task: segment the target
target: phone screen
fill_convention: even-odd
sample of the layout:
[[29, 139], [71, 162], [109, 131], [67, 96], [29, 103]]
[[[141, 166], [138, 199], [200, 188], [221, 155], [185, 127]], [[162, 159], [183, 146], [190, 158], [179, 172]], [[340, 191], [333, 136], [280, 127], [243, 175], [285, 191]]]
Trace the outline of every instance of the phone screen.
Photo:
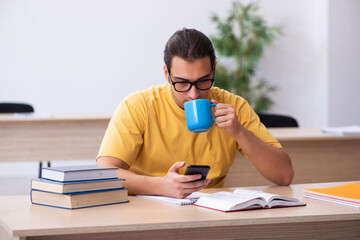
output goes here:
[[201, 174], [202, 176], [200, 180], [205, 180], [207, 176], [210, 169], [210, 166], [206, 165], [189, 165], [186, 170], [185, 173], [185, 175]]

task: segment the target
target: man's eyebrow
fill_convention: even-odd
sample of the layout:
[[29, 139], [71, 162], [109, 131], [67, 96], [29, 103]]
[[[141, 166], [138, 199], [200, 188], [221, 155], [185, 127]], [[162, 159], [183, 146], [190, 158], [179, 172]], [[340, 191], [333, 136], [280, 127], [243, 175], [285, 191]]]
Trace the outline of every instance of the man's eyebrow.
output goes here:
[[[188, 81], [189, 81], [191, 80], [184, 78], [176, 76], [173, 77], [179, 80]], [[208, 74], [207, 74], [197, 79], [197, 80], [201, 80], [202, 79], [210, 76], [212, 74], [210, 73]]]

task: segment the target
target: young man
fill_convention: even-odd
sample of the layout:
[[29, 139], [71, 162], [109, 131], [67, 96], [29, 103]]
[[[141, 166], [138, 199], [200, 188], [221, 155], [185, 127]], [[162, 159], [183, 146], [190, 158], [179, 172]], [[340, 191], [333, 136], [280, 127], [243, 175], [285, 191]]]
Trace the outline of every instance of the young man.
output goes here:
[[[235, 158], [236, 150], [247, 156], [263, 176], [274, 183], [281, 185], [290, 185], [294, 174], [290, 158], [273, 136], [269, 133], [245, 99], [218, 88], [212, 86], [214, 81], [216, 65], [214, 49], [210, 40], [202, 33], [194, 29], [183, 29], [178, 31], [168, 40], [164, 52], [165, 65], [162, 70], [168, 83], [135, 93], [125, 98], [116, 110], [110, 122], [101, 145], [97, 161], [100, 166], [107, 166], [118, 167], [118, 177], [126, 179], [124, 186], [129, 188], [129, 194], [161, 195], [182, 198], [205, 187], [222, 187], [226, 176]], [[216, 124], [209, 131], [202, 133], [194, 133], [187, 130], [184, 109], [184, 103], [197, 99], [208, 99], [217, 104], [215, 110]], [[183, 175], [185, 165], [211, 165], [208, 179], [200, 181], [193, 181], [201, 178], [201, 175]]]

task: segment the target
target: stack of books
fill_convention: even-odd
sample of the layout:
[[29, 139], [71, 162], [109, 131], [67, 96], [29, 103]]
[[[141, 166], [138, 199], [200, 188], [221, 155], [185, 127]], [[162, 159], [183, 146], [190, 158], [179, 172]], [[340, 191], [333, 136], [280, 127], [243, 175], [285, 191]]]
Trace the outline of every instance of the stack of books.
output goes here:
[[350, 182], [352, 183], [349, 183], [337, 186], [325, 188], [308, 189], [304, 189], [304, 197], [320, 200], [334, 203], [341, 204], [358, 208], [360, 208], [360, 183], [354, 182]]
[[117, 179], [117, 168], [101, 168], [96, 165], [83, 165], [81, 166], [51, 167], [42, 169], [42, 179], [33, 179], [31, 183], [31, 202], [35, 204], [68, 209], [74, 209], [97, 206], [129, 202], [128, 199], [128, 190], [122, 186], [123, 179]]

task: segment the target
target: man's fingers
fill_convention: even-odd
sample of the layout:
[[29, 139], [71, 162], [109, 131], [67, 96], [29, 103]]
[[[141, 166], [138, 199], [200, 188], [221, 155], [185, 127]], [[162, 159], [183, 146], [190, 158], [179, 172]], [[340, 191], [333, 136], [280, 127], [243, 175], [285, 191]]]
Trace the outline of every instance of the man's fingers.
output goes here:
[[235, 115], [235, 113], [233, 109], [231, 108], [218, 108], [220, 109], [216, 109], [214, 113], [216, 117], [221, 116], [231, 115]]
[[176, 162], [170, 167], [169, 172], [179, 173], [179, 169], [183, 167], [184, 167], [185, 163], [184, 161], [182, 162]]
[[205, 179], [205, 180], [193, 182], [182, 183], [182, 188], [183, 189], [179, 190], [178, 195], [177, 197], [182, 198], [184, 198], [194, 192], [200, 191], [200, 190], [204, 188], [210, 183], [210, 179]]
[[183, 175], [181, 179], [181, 182], [185, 183], [186, 182], [190, 182], [198, 180], [203, 176], [200, 174], [194, 174], [192, 175]]
[[210, 183], [210, 179], [207, 179], [203, 180], [194, 182], [186, 183], [186, 185], [184, 187], [184, 192], [186, 193], [190, 193], [198, 191], [204, 188]]
[[215, 121], [215, 122], [218, 126], [220, 124], [222, 125], [229, 124], [231, 121], [232, 120], [225, 116], [219, 116], [221, 117], [217, 117]]

